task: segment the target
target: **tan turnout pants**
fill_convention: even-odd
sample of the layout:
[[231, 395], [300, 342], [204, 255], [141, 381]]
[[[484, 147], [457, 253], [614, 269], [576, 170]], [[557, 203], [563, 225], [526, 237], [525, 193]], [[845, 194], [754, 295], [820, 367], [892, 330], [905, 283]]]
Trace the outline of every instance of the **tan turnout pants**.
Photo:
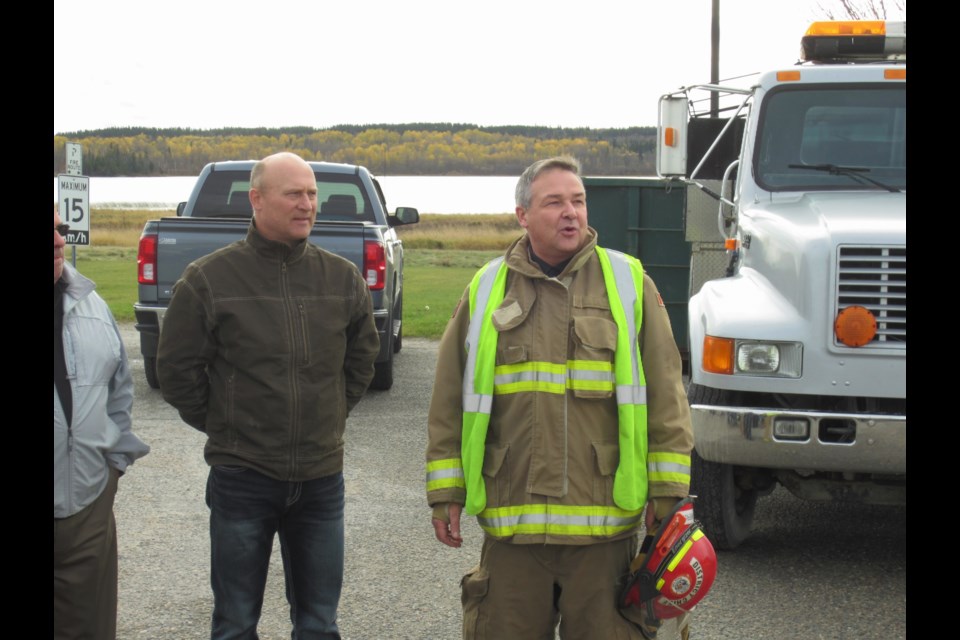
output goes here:
[[[620, 615], [615, 604], [621, 582], [639, 548], [636, 537], [593, 545], [556, 545], [514, 544], [499, 542], [487, 537], [482, 546], [480, 564], [472, 569], [462, 578], [463, 640], [554, 640], [558, 629], [561, 640], [641, 640], [643, 636], [635, 626]], [[672, 640], [679, 635], [675, 624], [664, 623], [657, 640]]]

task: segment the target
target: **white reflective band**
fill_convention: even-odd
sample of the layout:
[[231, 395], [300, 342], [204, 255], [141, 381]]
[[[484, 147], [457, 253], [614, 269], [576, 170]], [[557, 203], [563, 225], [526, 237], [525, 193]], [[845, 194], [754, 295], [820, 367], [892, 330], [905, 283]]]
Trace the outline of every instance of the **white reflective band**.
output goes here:
[[484, 314], [500, 265], [504, 259], [502, 255], [489, 262], [487, 267], [481, 275], [478, 285], [475, 298], [475, 305], [471, 310], [471, 317], [465, 345], [467, 360], [464, 371], [463, 388], [463, 411], [489, 414], [492, 406], [492, 398], [488, 396], [480, 396], [475, 394], [475, 371], [480, 332], [482, 327]]
[[522, 382], [544, 382], [562, 385], [566, 382], [566, 376], [562, 373], [552, 373], [544, 371], [522, 371], [510, 373], [500, 374], [495, 375], [494, 382], [495, 385], [503, 385]]
[[615, 382], [615, 377], [613, 371], [591, 371], [580, 369], [570, 369], [568, 372], [570, 380], [584, 380], [608, 382], [612, 383]]
[[630, 526], [640, 521], [643, 512], [628, 517], [599, 514], [585, 515], [564, 515], [549, 513], [529, 513], [491, 517], [478, 516], [478, 522], [482, 527], [496, 529], [511, 528], [534, 525], [541, 525], [548, 527], [576, 526], [597, 528]]
[[691, 474], [689, 465], [673, 462], [666, 462], [662, 461], [658, 462], [648, 461], [648, 470], [652, 473], [656, 472], [665, 473], [677, 473], [687, 475]]
[[635, 385], [624, 385], [616, 387], [616, 395], [618, 404], [646, 404], [646, 387]]
[[437, 480], [446, 478], [457, 477], [462, 478], [464, 475], [462, 468], [450, 468], [448, 469], [444, 469], [428, 472], [426, 476], [427, 481]]
[[[638, 344], [638, 333], [636, 325], [635, 308], [637, 301], [636, 290], [628, 260], [625, 255], [618, 251], [607, 249], [606, 251], [612, 268], [617, 290], [622, 306], [630, 339], [630, 349], [632, 382], [638, 385], [640, 381], [637, 356]], [[644, 399], [639, 402], [635, 400], [629, 400], [626, 402], [639, 403], [645, 403], [645, 392]], [[617, 397], [621, 403], [621, 390], [618, 386]]]
[[493, 398], [491, 395], [487, 395], [470, 393], [463, 393], [463, 411], [467, 413], [478, 413], [489, 414], [491, 413]]

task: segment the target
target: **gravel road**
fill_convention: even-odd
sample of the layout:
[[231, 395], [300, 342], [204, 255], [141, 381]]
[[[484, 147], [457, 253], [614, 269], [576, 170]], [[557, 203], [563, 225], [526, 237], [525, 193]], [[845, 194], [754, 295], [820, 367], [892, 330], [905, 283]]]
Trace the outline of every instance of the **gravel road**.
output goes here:
[[[425, 419], [432, 385], [437, 342], [407, 337], [395, 364], [396, 385], [388, 392], [369, 392], [348, 419], [345, 468], [346, 494], [346, 573], [339, 618], [344, 640], [453, 640], [460, 637], [459, 577], [478, 560], [482, 535], [473, 518], [464, 519], [464, 546], [455, 551], [434, 540], [423, 488], [423, 463], [426, 440]], [[697, 610], [692, 637], [696, 640], [729, 639], [906, 638], [906, 508], [806, 504], [780, 489], [759, 503], [754, 536], [738, 551], [720, 554], [718, 579], [710, 595]], [[210, 610], [208, 516], [203, 496], [208, 469], [202, 454], [205, 436], [182, 423], [175, 412], [145, 383], [137, 333], [129, 323], [122, 327], [135, 381], [134, 429], [153, 449], [122, 478], [115, 511], [118, 520], [120, 564], [118, 638], [127, 639], [186, 640], [208, 638]], [[262, 640], [291, 637], [279, 550], [275, 545], [260, 627]]]

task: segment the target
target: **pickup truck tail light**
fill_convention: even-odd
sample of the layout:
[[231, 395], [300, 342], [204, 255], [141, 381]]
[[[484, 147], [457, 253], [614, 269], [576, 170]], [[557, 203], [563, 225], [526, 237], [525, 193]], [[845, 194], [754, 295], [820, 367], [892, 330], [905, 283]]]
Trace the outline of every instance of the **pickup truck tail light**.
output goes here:
[[137, 261], [138, 265], [138, 282], [141, 284], [153, 285], [157, 284], [157, 234], [143, 234], [139, 241]]
[[369, 240], [364, 242], [364, 260], [363, 275], [370, 290], [380, 290], [384, 289], [385, 283], [386, 263], [384, 243], [377, 241]]

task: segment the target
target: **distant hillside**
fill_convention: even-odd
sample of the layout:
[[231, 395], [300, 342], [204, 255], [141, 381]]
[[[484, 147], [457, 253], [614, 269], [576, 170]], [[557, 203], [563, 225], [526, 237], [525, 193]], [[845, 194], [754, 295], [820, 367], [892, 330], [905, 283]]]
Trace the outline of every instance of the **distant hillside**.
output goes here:
[[652, 175], [654, 162], [655, 126], [618, 129], [560, 128], [521, 126], [480, 127], [470, 124], [438, 123], [417, 123], [413, 124], [341, 125], [322, 130], [306, 127], [272, 128], [227, 128], [210, 130], [142, 128], [136, 127], [70, 132], [54, 135], [54, 176], [65, 171], [65, 142], [82, 144], [84, 174], [91, 176], [140, 176], [195, 175], [210, 161], [232, 159], [257, 159], [281, 150], [293, 151], [306, 159], [364, 165], [377, 175], [516, 175], [536, 159], [561, 154], [572, 154], [583, 164], [584, 172], [593, 175]]

